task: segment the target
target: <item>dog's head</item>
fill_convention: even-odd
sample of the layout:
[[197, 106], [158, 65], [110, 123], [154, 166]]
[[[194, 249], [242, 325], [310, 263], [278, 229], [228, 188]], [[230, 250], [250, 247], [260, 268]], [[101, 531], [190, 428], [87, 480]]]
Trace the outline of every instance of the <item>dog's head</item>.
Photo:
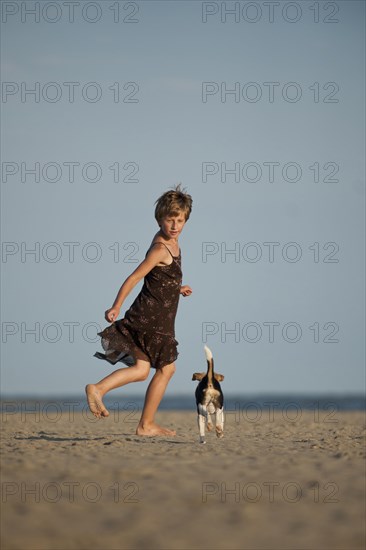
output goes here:
[[[205, 377], [207, 373], [206, 372], [203, 372], [199, 373], [194, 373], [192, 377], [192, 381], [200, 381]], [[224, 379], [224, 375], [216, 373], [214, 373], [214, 377], [218, 382], [222, 382]]]

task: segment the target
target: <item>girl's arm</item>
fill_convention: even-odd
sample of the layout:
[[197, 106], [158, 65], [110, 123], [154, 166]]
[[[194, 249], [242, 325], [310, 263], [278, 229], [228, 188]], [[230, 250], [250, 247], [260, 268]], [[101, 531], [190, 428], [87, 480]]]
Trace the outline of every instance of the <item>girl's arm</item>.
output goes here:
[[117, 318], [121, 307], [126, 298], [139, 281], [149, 273], [157, 264], [166, 262], [169, 260], [170, 256], [165, 247], [158, 247], [154, 246], [148, 253], [146, 257], [133, 272], [123, 283], [111, 308], [105, 312], [105, 317], [107, 321], [112, 322]]

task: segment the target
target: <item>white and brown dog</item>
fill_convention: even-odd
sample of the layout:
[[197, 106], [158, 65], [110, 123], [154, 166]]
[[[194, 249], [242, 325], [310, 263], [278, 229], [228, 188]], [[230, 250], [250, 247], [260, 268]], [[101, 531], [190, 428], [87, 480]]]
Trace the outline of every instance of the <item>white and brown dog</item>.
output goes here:
[[215, 413], [215, 424], [216, 434], [219, 438], [223, 437], [224, 421], [224, 398], [219, 381], [220, 382], [224, 380], [224, 375], [214, 373], [214, 364], [211, 350], [206, 346], [204, 346], [208, 367], [206, 372], [193, 374], [192, 380], [199, 380], [195, 393], [198, 417], [198, 423], [200, 439], [200, 443], [206, 443], [205, 438], [205, 429], [206, 423], [208, 431], [212, 430], [212, 424], [211, 415]]

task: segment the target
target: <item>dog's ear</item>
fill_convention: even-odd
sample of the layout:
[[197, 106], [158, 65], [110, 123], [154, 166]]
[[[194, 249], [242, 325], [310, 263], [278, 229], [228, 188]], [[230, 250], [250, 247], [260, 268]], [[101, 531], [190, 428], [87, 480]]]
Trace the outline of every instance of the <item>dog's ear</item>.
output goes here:
[[214, 373], [214, 378], [219, 382], [223, 381], [224, 379], [224, 375], [220, 374]]
[[206, 373], [202, 372], [204, 373], [194, 373], [192, 377], [192, 378], [193, 381], [198, 380], [196, 381], [201, 381], [203, 377], [204, 377]]

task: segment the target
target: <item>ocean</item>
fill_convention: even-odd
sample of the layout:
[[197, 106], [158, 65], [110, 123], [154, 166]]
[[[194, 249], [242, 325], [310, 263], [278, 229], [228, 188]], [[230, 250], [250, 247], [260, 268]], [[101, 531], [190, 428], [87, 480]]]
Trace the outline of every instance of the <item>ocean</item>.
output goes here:
[[[332, 417], [338, 411], [366, 411], [366, 398], [364, 394], [350, 395], [278, 395], [274, 394], [266, 395], [237, 395], [225, 394], [225, 400], [224, 407], [227, 413], [240, 414], [250, 419], [258, 418], [262, 414], [271, 414], [277, 411], [294, 416], [303, 410], [314, 411], [314, 416], [320, 415]], [[6, 396], [1, 398], [1, 411], [7, 413], [19, 411], [26, 413], [39, 410], [53, 411], [84, 411], [87, 407], [85, 395], [69, 396], [65, 397], [59, 396], [52, 397], [22, 396]], [[115, 392], [104, 397], [104, 403], [109, 410], [130, 411], [138, 411], [143, 409], [144, 395], [135, 395], [126, 393], [120, 394]], [[165, 395], [158, 410], [169, 410], [196, 411], [196, 406], [193, 392], [191, 395]]]

